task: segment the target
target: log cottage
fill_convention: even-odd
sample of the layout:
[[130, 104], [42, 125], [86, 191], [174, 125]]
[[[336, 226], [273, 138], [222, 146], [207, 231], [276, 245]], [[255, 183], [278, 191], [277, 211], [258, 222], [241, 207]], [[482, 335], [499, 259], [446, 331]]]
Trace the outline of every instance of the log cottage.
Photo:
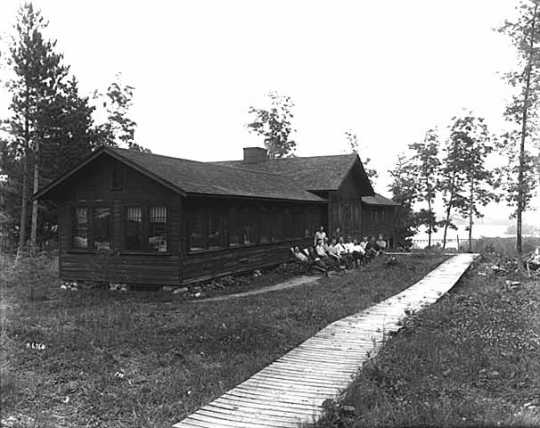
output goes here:
[[265, 148], [244, 148], [244, 157], [242, 161], [200, 162], [123, 149], [102, 147], [75, 168], [51, 183], [36, 194], [35, 198], [54, 201], [58, 207], [59, 229], [60, 277], [65, 280], [89, 280], [151, 285], [180, 285], [278, 264], [289, 259], [291, 244], [302, 246], [312, 243], [314, 231], [322, 224], [331, 233], [340, 227], [342, 235], [354, 237], [383, 233], [391, 242], [395, 239], [393, 226], [396, 213], [396, 204], [374, 192], [357, 154], [330, 156], [268, 159]]

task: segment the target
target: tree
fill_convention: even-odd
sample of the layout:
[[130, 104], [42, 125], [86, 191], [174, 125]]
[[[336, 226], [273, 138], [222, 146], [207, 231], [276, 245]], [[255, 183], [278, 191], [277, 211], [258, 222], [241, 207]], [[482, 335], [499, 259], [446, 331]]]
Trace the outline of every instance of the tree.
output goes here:
[[100, 145], [126, 148], [138, 151], [150, 152], [149, 150], [140, 145], [135, 142], [135, 132], [137, 123], [129, 117], [130, 111], [133, 104], [134, 87], [126, 84], [121, 83], [121, 75], [117, 74], [114, 81], [109, 85], [105, 94], [100, 93], [96, 91], [94, 94], [94, 99], [106, 112], [106, 121], [96, 127], [96, 133]]
[[463, 154], [464, 141], [467, 137], [470, 124], [471, 117], [458, 118], [454, 117], [453, 122], [450, 127], [450, 135], [444, 148], [445, 155], [442, 162], [439, 188], [442, 193], [442, 197], [445, 211], [445, 218], [438, 223], [444, 228], [443, 237], [443, 248], [446, 248], [448, 228], [456, 230], [457, 226], [452, 222], [452, 212], [456, 209], [462, 210], [465, 205], [465, 199], [463, 196], [462, 191], [465, 185], [464, 162], [464, 152]]
[[487, 157], [493, 150], [490, 144], [490, 137], [487, 126], [483, 118], [477, 117], [470, 114], [461, 119], [458, 123], [459, 129], [460, 164], [464, 187], [459, 197], [460, 201], [458, 209], [462, 217], [468, 219], [468, 229], [469, 251], [472, 251], [472, 231], [475, 218], [484, 217], [480, 210], [480, 206], [486, 206], [489, 202], [496, 200], [496, 196], [490, 187], [496, 182], [493, 178], [493, 172], [487, 169], [485, 165], [485, 161]]
[[272, 159], [286, 157], [293, 155], [296, 148], [296, 142], [290, 139], [291, 134], [295, 132], [292, 123], [294, 116], [293, 112], [294, 104], [289, 96], [281, 96], [277, 92], [273, 91], [268, 94], [270, 105], [270, 109], [260, 108], [256, 108], [252, 106], [248, 109], [249, 114], [254, 115], [253, 121], [247, 124], [248, 130], [260, 136], [264, 137], [264, 144], [268, 153], [268, 157]]
[[[519, 129], [519, 153], [517, 161], [517, 170], [516, 185], [506, 187], [513, 195], [506, 199], [516, 208], [515, 214], [516, 220], [516, 247], [518, 254], [522, 255], [522, 214], [526, 209], [532, 188], [527, 184], [529, 181], [528, 174], [535, 173], [527, 168], [528, 156], [526, 142], [538, 125], [536, 121], [540, 97], [540, 0], [522, 0], [518, 7], [519, 15], [514, 22], [506, 21], [499, 31], [507, 35], [518, 50], [520, 71], [507, 73], [506, 78], [510, 85], [518, 90], [518, 94], [514, 96], [505, 113], [506, 118], [516, 124]], [[515, 138], [505, 139], [509, 146], [515, 144]]]
[[416, 196], [416, 187], [415, 178], [410, 164], [410, 160], [401, 154], [398, 157], [395, 167], [389, 173], [392, 179], [389, 189], [392, 194], [392, 199], [399, 204], [397, 219], [395, 224], [398, 241], [398, 245], [408, 249], [412, 244], [411, 237], [416, 233], [418, 226], [416, 214], [413, 210], [413, 206]]
[[440, 162], [438, 158], [439, 146], [439, 141], [437, 133], [432, 128], [426, 132], [424, 141], [420, 143], [414, 143], [409, 145], [409, 149], [413, 152], [410, 168], [412, 174], [414, 178], [415, 188], [415, 200], [419, 202], [427, 202], [427, 209], [422, 209], [418, 215], [419, 224], [427, 226], [428, 240], [428, 246], [431, 246], [431, 241], [432, 233], [436, 232], [437, 223], [433, 207], [433, 205], [438, 187], [439, 172]]
[[[29, 193], [29, 160], [33, 165], [33, 191], [37, 192], [39, 185], [40, 148], [48, 136], [51, 125], [51, 107], [58, 92], [58, 86], [69, 70], [62, 63], [62, 55], [55, 51], [56, 41], [46, 40], [42, 34], [48, 25], [40, 12], [34, 9], [31, 3], [27, 3], [20, 7], [15, 27], [16, 33], [13, 39], [10, 50], [11, 56], [10, 60], [15, 76], [8, 84], [12, 97], [10, 108], [12, 114], [9, 123], [10, 132], [17, 148], [17, 154], [23, 161], [22, 175], [21, 206], [19, 240], [19, 249], [26, 243], [27, 207]], [[31, 226], [31, 245], [35, 249], [37, 236], [38, 201], [32, 203]]]
[[[345, 137], [349, 145], [352, 152], [357, 154], [361, 159], [360, 152], [360, 147], [358, 137], [356, 133], [351, 130], [346, 130], [345, 133]], [[371, 160], [368, 156], [362, 162], [364, 168], [367, 175], [373, 183], [378, 176], [378, 172], [374, 169], [369, 167]]]
[[[523, 153], [523, 159], [520, 161], [520, 132], [516, 130], [511, 130], [500, 136], [495, 142], [495, 146], [504, 161], [503, 165], [495, 169], [495, 174], [498, 178], [496, 182], [497, 187], [502, 190], [502, 196], [509, 207], [513, 208], [510, 218], [518, 218], [518, 207], [523, 212], [531, 208], [531, 202], [536, 190], [538, 183], [535, 169], [535, 165], [538, 161], [529, 149]], [[513, 229], [520, 237], [524, 232], [524, 227], [522, 222], [518, 233], [518, 225]], [[523, 171], [520, 177], [520, 171], [523, 166]]]

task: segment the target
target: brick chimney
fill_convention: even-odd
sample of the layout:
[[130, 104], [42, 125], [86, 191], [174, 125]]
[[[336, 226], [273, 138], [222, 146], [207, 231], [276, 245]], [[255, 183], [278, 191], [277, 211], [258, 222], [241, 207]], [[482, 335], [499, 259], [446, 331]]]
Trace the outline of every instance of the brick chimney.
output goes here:
[[265, 148], [257, 147], [244, 147], [243, 150], [243, 163], [254, 163], [263, 162], [267, 160], [267, 151]]

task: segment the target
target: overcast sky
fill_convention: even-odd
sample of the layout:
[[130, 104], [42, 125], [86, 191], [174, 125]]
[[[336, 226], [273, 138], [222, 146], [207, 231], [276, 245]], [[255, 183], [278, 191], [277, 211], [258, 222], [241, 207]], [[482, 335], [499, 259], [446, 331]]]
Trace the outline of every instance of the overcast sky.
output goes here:
[[[263, 144], [244, 127], [249, 119], [247, 112], [250, 105], [262, 105], [269, 90], [291, 96], [296, 105], [294, 123], [297, 130], [298, 155], [343, 154], [347, 149], [343, 131], [350, 129], [358, 134], [364, 156], [370, 157], [382, 176], [377, 182], [376, 189], [386, 194], [386, 172], [409, 143], [422, 140], [426, 129], [437, 125], [443, 132], [452, 116], [466, 109], [485, 117], [494, 132], [504, 127], [502, 112], [510, 94], [499, 74], [513, 68], [514, 52], [507, 39], [492, 30], [514, 14], [515, 0], [495, 0], [275, 1], [200, 1], [35, 0], [35, 4], [50, 21], [50, 35], [58, 39], [58, 47], [80, 82], [83, 92], [90, 94], [94, 89], [104, 90], [117, 72], [123, 73], [123, 81], [136, 87], [133, 115], [138, 124], [136, 140], [154, 152], [199, 160], [240, 159], [243, 146]], [[19, 1], [0, 0], [0, 32], [5, 35], [11, 31]], [[0, 100], [0, 113], [5, 114], [9, 98], [4, 91]], [[508, 213], [502, 211], [497, 215], [503, 219]]]

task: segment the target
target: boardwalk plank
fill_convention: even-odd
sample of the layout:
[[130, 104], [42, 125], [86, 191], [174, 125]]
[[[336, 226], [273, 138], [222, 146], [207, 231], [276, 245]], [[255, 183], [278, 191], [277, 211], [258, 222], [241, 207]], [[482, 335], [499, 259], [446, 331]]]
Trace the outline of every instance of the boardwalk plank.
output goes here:
[[329, 398], [334, 398], [352, 382], [353, 378], [369, 354], [374, 355], [380, 347], [386, 334], [401, 329], [401, 320], [411, 312], [415, 312], [436, 301], [454, 286], [477, 256], [472, 254], [460, 254], [446, 261], [411, 287], [363, 311], [332, 323], [261, 371], [173, 426], [181, 428], [288, 428], [315, 421], [322, 413], [322, 403]]

